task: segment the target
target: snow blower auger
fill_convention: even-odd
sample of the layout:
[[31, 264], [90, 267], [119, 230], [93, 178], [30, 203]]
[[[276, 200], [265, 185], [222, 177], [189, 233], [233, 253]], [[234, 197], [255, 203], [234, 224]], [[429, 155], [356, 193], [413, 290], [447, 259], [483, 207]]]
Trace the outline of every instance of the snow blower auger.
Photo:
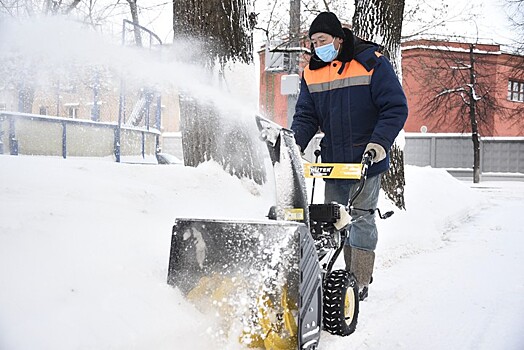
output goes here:
[[177, 218], [173, 227], [168, 275], [168, 283], [178, 288], [199, 309], [221, 315], [222, 326], [216, 333], [238, 337], [240, 343], [251, 348], [317, 350], [322, 329], [337, 335], [348, 335], [355, 331], [359, 310], [357, 285], [354, 276], [345, 270], [331, 270], [343, 247], [346, 225], [350, 220], [345, 207], [338, 204], [308, 204], [304, 175], [314, 177], [360, 178], [360, 189], [363, 186], [371, 160], [356, 165], [338, 164], [306, 164], [306, 172], [292, 132], [266, 119], [257, 116], [256, 120], [261, 140], [266, 143], [274, 169], [277, 198], [277, 204], [269, 209], [268, 220], [252, 221], [237, 221]]

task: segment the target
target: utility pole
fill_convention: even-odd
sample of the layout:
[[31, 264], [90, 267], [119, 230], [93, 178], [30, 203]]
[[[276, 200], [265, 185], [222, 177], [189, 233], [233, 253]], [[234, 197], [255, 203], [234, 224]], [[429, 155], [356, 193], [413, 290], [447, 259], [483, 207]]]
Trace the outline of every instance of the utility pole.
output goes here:
[[[290, 0], [290, 14], [289, 37], [289, 42], [292, 49], [298, 48], [300, 44], [299, 40], [300, 36], [300, 0]], [[298, 62], [299, 54], [293, 50], [290, 53], [290, 59], [288, 71], [290, 73], [298, 73]]]
[[[290, 0], [289, 45], [291, 49], [289, 53], [288, 74], [297, 74], [299, 66], [299, 57], [300, 53], [296, 50], [300, 45], [300, 26], [301, 22], [300, 17], [300, 0]], [[292, 118], [294, 114], [295, 107], [297, 100], [298, 90], [296, 94], [289, 94], [287, 100], [287, 127], [290, 127], [292, 122]]]

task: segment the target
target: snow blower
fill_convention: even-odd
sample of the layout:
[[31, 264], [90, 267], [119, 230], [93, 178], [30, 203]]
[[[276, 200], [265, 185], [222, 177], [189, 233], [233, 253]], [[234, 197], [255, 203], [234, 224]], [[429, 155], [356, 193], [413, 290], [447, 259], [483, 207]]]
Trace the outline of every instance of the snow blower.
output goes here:
[[[359, 312], [358, 288], [354, 275], [344, 270], [331, 271], [342, 249], [347, 225], [350, 221], [346, 207], [336, 203], [308, 205], [305, 181], [305, 177], [322, 178], [360, 178], [360, 189], [365, 181], [371, 157], [366, 157], [362, 164], [307, 164], [304, 171], [302, 159], [291, 131], [257, 115], [257, 123], [261, 139], [267, 144], [275, 175], [277, 204], [269, 209], [268, 220], [252, 221], [234, 221], [191, 218], [177, 218], [173, 227], [167, 283], [178, 288], [198, 309], [220, 316], [217, 334], [238, 337], [239, 342], [249, 348], [278, 349], [317, 349], [322, 329], [334, 334], [345, 336], [354, 332]], [[357, 191], [348, 205], [350, 210], [352, 202], [361, 191]]]

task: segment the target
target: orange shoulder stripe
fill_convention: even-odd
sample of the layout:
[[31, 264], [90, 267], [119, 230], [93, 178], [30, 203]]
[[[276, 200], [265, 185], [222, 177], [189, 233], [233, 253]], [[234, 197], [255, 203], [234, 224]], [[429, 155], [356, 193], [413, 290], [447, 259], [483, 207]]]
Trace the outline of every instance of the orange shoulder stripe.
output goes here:
[[339, 75], [338, 72], [342, 64], [340, 61], [336, 61], [328, 66], [317, 70], [310, 70], [307, 66], [304, 72], [304, 77], [310, 93], [315, 93], [329, 91], [337, 89], [344, 88], [351, 86], [355, 86], [370, 85], [373, 72], [373, 70], [367, 71], [364, 66], [355, 60], [352, 61], [346, 64], [343, 71]]
[[333, 61], [337, 64], [335, 68], [332, 63], [327, 67], [320, 69], [314, 70], [310, 70], [307, 66], [304, 72], [304, 76], [308, 85], [317, 84], [343, 79], [362, 76], [370, 76], [373, 74], [373, 70], [368, 72], [362, 64], [355, 60], [351, 60], [344, 68], [342, 74], [338, 74], [338, 71], [343, 63], [339, 61]]

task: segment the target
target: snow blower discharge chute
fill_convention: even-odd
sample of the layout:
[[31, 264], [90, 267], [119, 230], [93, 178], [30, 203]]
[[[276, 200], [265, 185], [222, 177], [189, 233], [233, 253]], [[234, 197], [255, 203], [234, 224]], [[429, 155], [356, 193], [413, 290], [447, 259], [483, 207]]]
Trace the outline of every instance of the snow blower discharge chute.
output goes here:
[[[360, 179], [359, 188], [363, 187], [373, 157], [367, 155], [361, 164], [328, 164], [316, 163], [303, 165], [301, 156], [296, 147], [293, 132], [257, 115], [257, 123], [261, 140], [266, 143], [275, 173], [277, 202], [269, 211], [268, 220], [252, 221], [234, 221], [191, 218], [177, 218], [173, 227], [167, 283], [180, 289], [187, 299], [202, 311], [219, 316], [217, 334], [237, 337], [239, 342], [249, 348], [275, 349], [318, 349], [322, 329], [342, 337], [353, 333], [357, 323], [359, 309], [358, 288], [354, 275], [344, 270], [331, 270], [342, 250], [353, 201], [359, 195], [359, 191], [351, 198], [347, 207], [336, 203], [324, 204], [308, 204], [305, 181], [305, 177], [322, 178], [341, 178]], [[369, 211], [378, 211], [381, 218], [389, 217], [392, 212], [381, 215], [377, 208]]]

